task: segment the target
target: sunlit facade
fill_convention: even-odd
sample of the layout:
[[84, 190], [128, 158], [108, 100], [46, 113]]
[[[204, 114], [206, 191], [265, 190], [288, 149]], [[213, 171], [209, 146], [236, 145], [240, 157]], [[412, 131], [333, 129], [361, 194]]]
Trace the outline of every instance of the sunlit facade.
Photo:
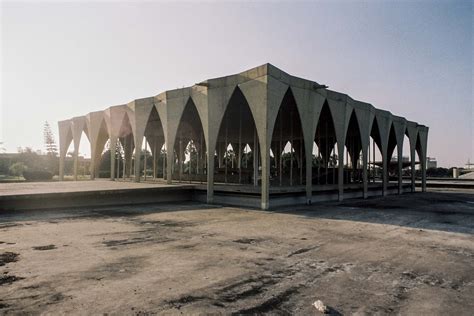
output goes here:
[[[95, 178], [106, 142], [111, 151], [110, 179], [129, 179], [141, 182], [145, 177], [139, 161], [145, 144], [150, 153], [148, 161], [152, 170], [148, 179], [162, 179], [168, 183], [185, 182], [206, 185], [206, 199], [208, 203], [216, 202], [215, 186], [227, 186], [227, 192], [259, 192], [261, 209], [268, 209], [277, 193], [305, 197], [293, 201], [315, 202], [320, 192], [334, 192], [339, 200], [343, 200], [345, 192], [351, 192], [351, 196], [367, 197], [373, 192], [380, 192], [385, 195], [394, 190], [399, 193], [415, 190], [415, 172], [411, 172], [411, 178], [404, 184], [402, 171], [404, 167], [402, 158], [396, 161], [396, 186], [390, 185], [389, 167], [393, 156], [399, 157], [408, 156], [410, 161], [409, 168], [414, 171], [417, 157], [421, 168], [422, 190], [426, 190], [426, 158], [428, 127], [376, 108], [370, 104], [351, 99], [348, 95], [330, 90], [325, 85], [292, 76], [268, 63], [238, 74], [204, 81], [189, 87], [164, 92], [152, 97], [135, 100], [127, 104], [112, 106], [106, 109], [59, 122], [60, 148], [60, 179], [64, 177], [64, 160], [71, 142], [77, 155], [82, 133], [86, 135], [91, 147], [91, 179]], [[121, 166], [115, 161], [117, 145], [123, 149], [124, 162]], [[405, 135], [409, 141], [410, 153], [402, 152]], [[376, 161], [376, 152], [381, 161]]]

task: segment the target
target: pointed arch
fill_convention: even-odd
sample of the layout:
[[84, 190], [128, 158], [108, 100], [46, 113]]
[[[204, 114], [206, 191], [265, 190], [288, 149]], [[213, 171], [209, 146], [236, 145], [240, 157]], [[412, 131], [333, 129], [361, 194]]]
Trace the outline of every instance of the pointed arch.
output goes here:
[[196, 142], [200, 140], [202, 154], [205, 152], [206, 144], [204, 134], [204, 130], [198, 110], [192, 98], [189, 97], [180, 116], [179, 122], [174, 139], [169, 142], [174, 145], [172, 149], [167, 146], [167, 150], [171, 151], [171, 158], [174, 162], [170, 166], [175, 169], [172, 172], [172, 178], [180, 181], [184, 180], [183, 176], [185, 156], [185, 145], [189, 143], [192, 140]]
[[[230, 183], [249, 184], [251, 183], [258, 184], [258, 166], [261, 156], [259, 153], [259, 141], [257, 135], [257, 130], [255, 120], [249, 104], [245, 96], [239, 87], [236, 86], [230, 97], [228, 102], [225, 106], [225, 111], [219, 125], [216, 141], [216, 145], [218, 160], [215, 177], [216, 182]], [[231, 143], [236, 162], [235, 168], [229, 168], [228, 163], [222, 164], [221, 161], [230, 154], [228, 148]], [[242, 161], [243, 153], [247, 143], [252, 153], [252, 163], [250, 167], [248, 163], [243, 166]]]
[[[117, 143], [119, 154], [117, 160], [117, 177], [125, 179], [131, 177], [133, 172], [134, 176], [138, 172], [133, 167], [134, 165], [139, 166], [140, 164], [140, 159], [135, 157], [134, 153], [137, 149], [136, 138], [136, 131], [133, 126], [135, 124], [135, 120], [133, 112], [127, 111], [124, 116], [122, 120], [121, 126]], [[139, 171], [138, 176], [139, 178]]]
[[346, 130], [345, 140], [346, 162], [345, 161], [346, 170], [344, 179], [344, 183], [362, 183], [362, 173], [360, 169], [361, 163], [360, 164], [361, 157], [361, 153], [363, 144], [362, 139], [361, 128], [359, 124], [359, 120], [357, 117], [357, 112], [353, 109], [350, 116], [348, 126]]
[[149, 146], [151, 154], [152, 160], [152, 167], [153, 171], [152, 174], [153, 178], [157, 178], [159, 173], [163, 178], [166, 173], [163, 161], [165, 159], [164, 154], [161, 150], [165, 144], [165, 134], [163, 124], [158, 112], [155, 106], [153, 106], [148, 117], [145, 128], [144, 136]]
[[[77, 180], [79, 174], [84, 175], [89, 172], [87, 164], [84, 160], [80, 161], [80, 152], [85, 146], [85, 151], [89, 151], [91, 142], [90, 137], [90, 132], [87, 123], [87, 116], [82, 116], [80, 117], [74, 117], [72, 120], [72, 126], [74, 146], [74, 180]], [[89, 146], [85, 145], [85, 141], [89, 142]], [[85, 158], [85, 152], [84, 156]]]
[[375, 183], [377, 178], [379, 178], [381, 174], [382, 164], [382, 139], [378, 120], [377, 116], [374, 115], [371, 125], [369, 141], [368, 150], [368, 162], [367, 166], [368, 170], [368, 182]]
[[337, 170], [333, 161], [337, 161], [337, 157], [331, 157], [331, 153], [337, 148], [337, 139], [333, 115], [327, 100], [326, 100], [323, 105], [316, 127], [316, 131], [314, 137], [314, 141], [318, 149], [317, 155], [317, 159], [319, 162], [313, 173], [313, 184], [321, 184], [319, 185], [333, 184], [337, 183]]
[[417, 155], [418, 161], [420, 165], [420, 170], [423, 163], [423, 156], [424, 156], [420, 134], [421, 133], [417, 133], [416, 140], [415, 150]]
[[[278, 164], [278, 168], [271, 168], [270, 173], [274, 180], [270, 181], [270, 185], [302, 185], [306, 183], [305, 171], [306, 167], [305, 163], [306, 159], [305, 143], [301, 115], [298, 107], [291, 87], [288, 87], [279, 106], [273, 128], [273, 132], [271, 138], [271, 143], [273, 147], [277, 148], [276, 152], [280, 154]], [[288, 143], [290, 144], [289, 148], [285, 148]]]
[[[387, 150], [387, 177], [388, 181], [397, 179], [396, 176], [398, 176], [398, 160], [401, 159], [398, 155], [398, 139], [397, 137], [394, 123], [392, 122], [390, 127], [388, 143]], [[395, 155], [397, 155], [397, 160], [394, 159]], [[397, 149], [397, 151], [394, 150]]]
[[91, 167], [91, 178], [100, 177], [104, 177], [104, 173], [108, 175], [105, 177], [109, 177], [108, 173], [109, 173], [110, 166], [106, 166], [105, 170], [101, 170], [102, 162], [103, 155], [105, 147], [110, 137], [106, 122], [104, 118], [103, 118], [98, 122], [97, 133], [95, 136], [95, 141], [90, 145], [92, 146], [91, 153], [92, 164]]

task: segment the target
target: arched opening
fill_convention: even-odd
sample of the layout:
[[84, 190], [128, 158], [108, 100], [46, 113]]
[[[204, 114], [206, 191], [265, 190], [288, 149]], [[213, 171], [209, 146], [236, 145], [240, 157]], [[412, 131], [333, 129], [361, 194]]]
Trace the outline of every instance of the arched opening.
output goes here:
[[315, 134], [314, 142], [315, 142], [317, 149], [317, 165], [313, 169], [312, 174], [313, 184], [326, 185], [337, 184], [338, 180], [337, 173], [338, 160], [337, 151], [337, 141], [333, 118], [327, 101], [325, 101], [321, 111]]
[[402, 160], [402, 182], [403, 186], [407, 185], [411, 180], [411, 160], [410, 147], [410, 143], [407, 130], [406, 128], [403, 135]]
[[[197, 180], [201, 181], [206, 180], [206, 164], [205, 159], [206, 147], [202, 125], [200, 117], [196, 107], [192, 99], [189, 98], [182, 114], [176, 135], [174, 149], [174, 160], [172, 174], [173, 179], [181, 181], [188, 181]], [[194, 161], [199, 164], [199, 168], [191, 168], [192, 173], [185, 173], [186, 152], [185, 149], [191, 141], [194, 149], [192, 153], [188, 153], [191, 163]], [[200, 156], [200, 160], [196, 158]]]
[[387, 153], [387, 171], [386, 169], [387, 175], [388, 183], [398, 183], [398, 172], [399, 174], [398, 165], [398, 147], [396, 134], [393, 122], [390, 128], [388, 144]]
[[74, 163], [74, 151], [73, 140], [72, 131], [71, 127], [68, 127], [68, 130], [65, 137], [66, 141], [64, 151], [64, 175], [66, 180], [66, 176], [70, 176], [73, 175]]
[[423, 161], [423, 154], [421, 144], [420, 134], [418, 133], [417, 132], [416, 144], [415, 148], [416, 152], [415, 159], [415, 178], [417, 179], [421, 179], [422, 177], [422, 171], [423, 165], [427, 162]]
[[[103, 178], [110, 178], [110, 154], [105, 158], [104, 154], [104, 149], [109, 139], [109, 134], [107, 128], [106, 123], [104, 119], [102, 119], [100, 125], [98, 132], [96, 141], [95, 148], [93, 148], [93, 153], [95, 153], [95, 157], [91, 157], [91, 159], [94, 159], [94, 170], [91, 170], [91, 172], [94, 172], [94, 177]], [[105, 159], [109, 162], [103, 164], [104, 159]]]
[[143, 170], [144, 180], [162, 178], [164, 179], [166, 174], [166, 166], [165, 162], [166, 156], [166, 152], [164, 149], [165, 142], [163, 126], [157, 111], [155, 107], [153, 106], [147, 121], [144, 134], [143, 149], [141, 155], [141, 166], [140, 170]]
[[[368, 170], [368, 180], [369, 184], [372, 183], [372, 187], [375, 187], [377, 189], [378, 186], [382, 184], [382, 171], [383, 169], [381, 139], [379, 127], [376, 116], [372, 125], [370, 136], [368, 151], [368, 162], [367, 166]], [[376, 186], [376, 182], [379, 182]]]
[[[134, 160], [133, 154], [135, 146], [132, 127], [127, 113], [125, 113], [121, 123], [116, 147], [115, 158], [115, 179], [122, 179], [131, 178], [133, 170]], [[110, 149], [109, 154], [110, 156]]]
[[355, 111], [352, 111], [346, 135], [345, 146], [344, 169], [344, 184], [351, 184], [362, 183], [362, 143], [360, 131], [358, 122]]
[[320, 149], [314, 140], [313, 140], [312, 159], [312, 170], [316, 170], [323, 167], [322, 158]]
[[255, 122], [251, 110], [247, 101], [241, 90], [237, 87], [234, 91], [230, 99], [222, 119], [217, 138], [216, 147], [216, 154], [217, 158], [214, 177], [215, 182], [224, 183], [244, 184], [247, 185], [251, 184], [258, 185], [259, 178], [259, 167], [260, 163], [259, 146]]
[[403, 144], [402, 168], [402, 174], [403, 182], [405, 185], [407, 183], [411, 183], [411, 178], [412, 172], [414, 172], [411, 167], [411, 155], [410, 140], [408, 134], [408, 129], [405, 129]]
[[288, 89], [284, 96], [276, 119], [271, 142], [271, 148], [275, 149], [273, 152], [275, 161], [270, 170], [270, 185], [285, 186], [296, 186], [305, 184], [305, 153], [303, 131], [300, 116], [295, 99], [292, 92], [291, 88]]
[[86, 126], [84, 124], [84, 128], [81, 134], [79, 146], [78, 151], [78, 159], [77, 174], [79, 179], [83, 179], [87, 177], [89, 178], [91, 173], [91, 149], [89, 137], [89, 133]]

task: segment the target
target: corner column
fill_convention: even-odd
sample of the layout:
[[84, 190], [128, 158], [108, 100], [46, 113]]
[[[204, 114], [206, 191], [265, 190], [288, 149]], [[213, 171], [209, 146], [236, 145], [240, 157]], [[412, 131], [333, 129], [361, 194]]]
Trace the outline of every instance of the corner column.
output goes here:
[[[269, 199], [270, 177], [270, 152], [268, 144], [262, 144], [260, 152], [261, 156], [261, 165], [262, 169], [261, 184], [261, 210], [268, 210], [270, 206], [269, 203]], [[258, 162], [258, 156], [257, 159]], [[258, 169], [257, 172], [258, 175]]]
[[422, 179], [422, 192], [426, 192], [427, 189], [426, 184], [426, 154], [424, 153], [420, 163], [421, 163]]

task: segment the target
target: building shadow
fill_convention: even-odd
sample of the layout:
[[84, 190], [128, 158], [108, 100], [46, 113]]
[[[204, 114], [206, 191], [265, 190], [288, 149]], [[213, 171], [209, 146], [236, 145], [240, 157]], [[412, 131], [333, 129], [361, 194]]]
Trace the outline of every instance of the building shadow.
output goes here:
[[273, 212], [290, 214], [313, 218], [336, 220], [353, 221], [377, 224], [393, 225], [412, 228], [434, 230], [457, 233], [474, 234], [474, 193], [442, 192], [428, 192], [424, 193], [408, 193], [401, 196], [397, 195], [382, 197], [373, 197], [366, 199], [354, 199], [341, 202], [326, 202], [303, 206], [283, 207], [275, 208]]

